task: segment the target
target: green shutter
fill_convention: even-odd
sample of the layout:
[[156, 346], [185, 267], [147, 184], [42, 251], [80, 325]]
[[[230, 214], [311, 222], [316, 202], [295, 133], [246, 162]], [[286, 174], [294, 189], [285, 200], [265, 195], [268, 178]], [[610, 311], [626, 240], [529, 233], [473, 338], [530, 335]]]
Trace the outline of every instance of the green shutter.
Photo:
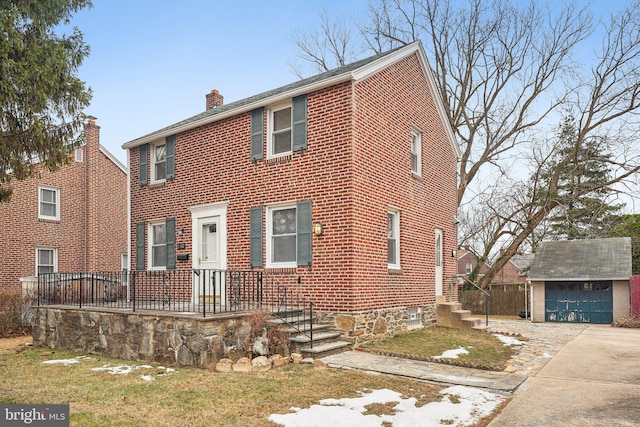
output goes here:
[[176, 136], [172, 135], [165, 138], [166, 158], [166, 178], [171, 179], [175, 178], [175, 148]]
[[139, 185], [146, 185], [148, 182], [148, 143], [143, 145], [139, 146]]
[[311, 265], [312, 261], [312, 226], [311, 201], [298, 202], [296, 211], [297, 213], [297, 265]]
[[264, 158], [264, 132], [263, 128], [264, 122], [264, 108], [262, 107], [251, 112], [251, 161], [259, 160]]
[[251, 267], [263, 267], [263, 207], [253, 207], [250, 212], [250, 261]]
[[299, 151], [307, 149], [307, 94], [292, 98], [292, 139], [293, 151]]
[[146, 226], [145, 222], [140, 222], [136, 224], [136, 270], [145, 270], [145, 242]]
[[167, 257], [166, 264], [166, 268], [172, 270], [176, 269], [176, 243], [175, 222], [175, 218], [168, 218], [165, 223], [166, 231], [166, 253]]

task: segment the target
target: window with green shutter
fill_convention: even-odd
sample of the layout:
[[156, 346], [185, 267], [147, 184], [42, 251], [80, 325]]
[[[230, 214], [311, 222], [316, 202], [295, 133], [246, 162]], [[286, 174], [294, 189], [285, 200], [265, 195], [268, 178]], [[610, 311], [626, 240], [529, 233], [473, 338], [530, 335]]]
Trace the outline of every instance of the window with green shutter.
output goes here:
[[296, 151], [301, 151], [307, 149], [307, 94], [295, 97], [290, 102], [286, 102], [270, 106], [268, 117], [268, 127], [269, 131], [267, 144], [269, 157], [276, 157], [288, 155]]
[[292, 98], [292, 141], [293, 151], [299, 151], [307, 149], [307, 94]]
[[149, 144], [144, 144], [138, 147], [139, 153], [139, 185], [146, 185], [148, 182], [148, 152]]
[[166, 154], [166, 179], [171, 179], [175, 178], [175, 150], [176, 136], [172, 135], [165, 138]]
[[288, 204], [269, 207], [267, 211], [267, 268], [293, 268], [299, 265], [310, 266], [312, 261], [312, 250], [311, 201], [305, 201], [295, 204]]
[[252, 111], [251, 114], [251, 160], [254, 161], [258, 160], [263, 159], [264, 155], [263, 140], [264, 142], [264, 132], [263, 128], [264, 124], [264, 108], [259, 108]]
[[136, 224], [136, 270], [145, 270], [145, 243], [146, 233], [145, 222], [140, 222]]
[[250, 210], [250, 261], [251, 267], [263, 267], [263, 218], [263, 207], [255, 207]]

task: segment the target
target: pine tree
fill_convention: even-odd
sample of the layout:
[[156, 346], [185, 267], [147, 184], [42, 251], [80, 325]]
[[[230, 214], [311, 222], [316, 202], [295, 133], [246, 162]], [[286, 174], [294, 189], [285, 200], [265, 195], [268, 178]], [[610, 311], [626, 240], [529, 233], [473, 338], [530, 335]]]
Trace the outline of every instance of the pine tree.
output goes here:
[[[561, 167], [561, 178], [558, 188], [558, 197], [566, 201], [554, 211], [549, 220], [549, 237], [556, 239], [589, 239], [609, 236], [618, 221], [620, 212], [624, 205], [610, 202], [615, 190], [603, 184], [610, 181], [611, 176], [610, 160], [612, 156], [606, 152], [606, 138], [590, 138], [577, 145], [577, 131], [575, 120], [570, 117], [564, 119], [559, 129], [556, 159], [571, 159], [563, 164], [552, 162], [552, 167]], [[585, 189], [596, 189], [585, 193]]]
[[90, 89], [76, 75], [78, 68], [89, 53], [89, 48], [84, 42], [81, 32], [75, 27], [71, 35], [56, 35], [62, 24], [68, 24], [72, 13], [91, 5], [90, 0], [1, 0], [0, 6], [0, 103], [2, 114], [0, 121], [0, 202], [9, 200], [11, 193], [10, 180], [25, 180], [37, 172], [35, 162], [50, 170], [55, 170], [69, 161], [69, 153], [82, 142], [85, 117], [83, 111], [90, 103]]

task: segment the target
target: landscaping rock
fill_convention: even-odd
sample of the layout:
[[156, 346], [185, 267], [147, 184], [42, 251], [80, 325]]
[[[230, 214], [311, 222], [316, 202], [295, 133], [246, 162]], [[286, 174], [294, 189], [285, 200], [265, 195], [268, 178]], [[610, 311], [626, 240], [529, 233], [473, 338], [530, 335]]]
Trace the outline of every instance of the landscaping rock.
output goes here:
[[296, 364], [300, 364], [303, 360], [303, 356], [299, 353], [292, 353], [291, 356], [292, 363]]
[[288, 363], [288, 360], [281, 355], [277, 354], [271, 357], [271, 360], [274, 368], [278, 368], [284, 366]]
[[251, 366], [253, 371], [256, 372], [264, 372], [270, 370], [272, 366], [272, 361], [266, 357], [264, 356], [260, 356], [255, 358], [251, 361]]
[[514, 366], [510, 365], [504, 369], [504, 372], [511, 373], [515, 373], [517, 370]]
[[250, 359], [246, 357], [242, 357], [244, 358], [239, 359], [233, 366], [232, 368], [234, 372], [251, 372], [252, 370], [252, 363]]
[[301, 363], [304, 364], [312, 364], [314, 363], [314, 359], [312, 358], [306, 358], [302, 359]]

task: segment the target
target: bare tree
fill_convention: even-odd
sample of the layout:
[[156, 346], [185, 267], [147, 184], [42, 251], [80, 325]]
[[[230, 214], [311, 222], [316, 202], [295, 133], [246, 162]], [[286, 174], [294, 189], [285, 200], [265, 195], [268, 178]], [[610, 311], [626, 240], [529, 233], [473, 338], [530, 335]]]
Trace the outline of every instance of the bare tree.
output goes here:
[[[534, 1], [527, 4], [509, 0], [472, 0], [455, 7], [447, 0], [372, 0], [367, 21], [359, 25], [360, 42], [371, 51], [378, 52], [422, 39], [434, 73], [436, 84], [462, 152], [459, 167], [458, 203], [462, 211], [479, 213], [480, 230], [470, 231], [462, 238], [481, 237], [483, 249], [476, 252], [487, 258], [499, 248], [504, 249], [480, 282], [487, 285], [495, 275], [544, 222], [554, 208], [597, 189], [583, 188], [573, 194], [558, 195], [559, 170], [542, 177], [540, 168], [549, 164], [553, 150], [554, 133], [547, 137], [547, 145], [541, 143], [549, 133], [549, 122], [570, 113], [577, 118], [577, 135], [573, 155], [560, 160], [559, 165], [580, 161], [580, 147], [593, 138], [603, 137], [614, 156], [609, 162], [614, 174], [607, 186], [623, 182], [638, 172], [638, 158], [631, 143], [637, 135], [640, 94], [639, 58], [640, 50], [640, 0], [631, 5], [600, 27], [589, 12], [589, 5], [579, 7], [576, 1], [555, 9], [545, 7]], [[509, 186], [490, 185], [490, 191], [477, 191], [479, 177], [506, 175], [508, 162], [519, 161], [522, 169], [528, 167], [530, 178], [510, 177]], [[594, 35], [603, 35], [602, 45], [589, 57], [585, 50]], [[323, 63], [310, 59], [323, 70]], [[493, 195], [478, 199], [476, 194]], [[587, 64], [577, 63], [578, 56]], [[473, 206], [464, 207], [472, 199]]]
[[[320, 14], [320, 31], [303, 32], [298, 30], [292, 32], [292, 39], [298, 51], [297, 55], [306, 65], [310, 64], [313, 72], [318, 73], [342, 66], [354, 60], [355, 56], [351, 48], [351, 29], [346, 22], [344, 17], [330, 17], [325, 9]], [[289, 64], [295, 74], [300, 78], [304, 77], [304, 66], [296, 62], [290, 62]]]

